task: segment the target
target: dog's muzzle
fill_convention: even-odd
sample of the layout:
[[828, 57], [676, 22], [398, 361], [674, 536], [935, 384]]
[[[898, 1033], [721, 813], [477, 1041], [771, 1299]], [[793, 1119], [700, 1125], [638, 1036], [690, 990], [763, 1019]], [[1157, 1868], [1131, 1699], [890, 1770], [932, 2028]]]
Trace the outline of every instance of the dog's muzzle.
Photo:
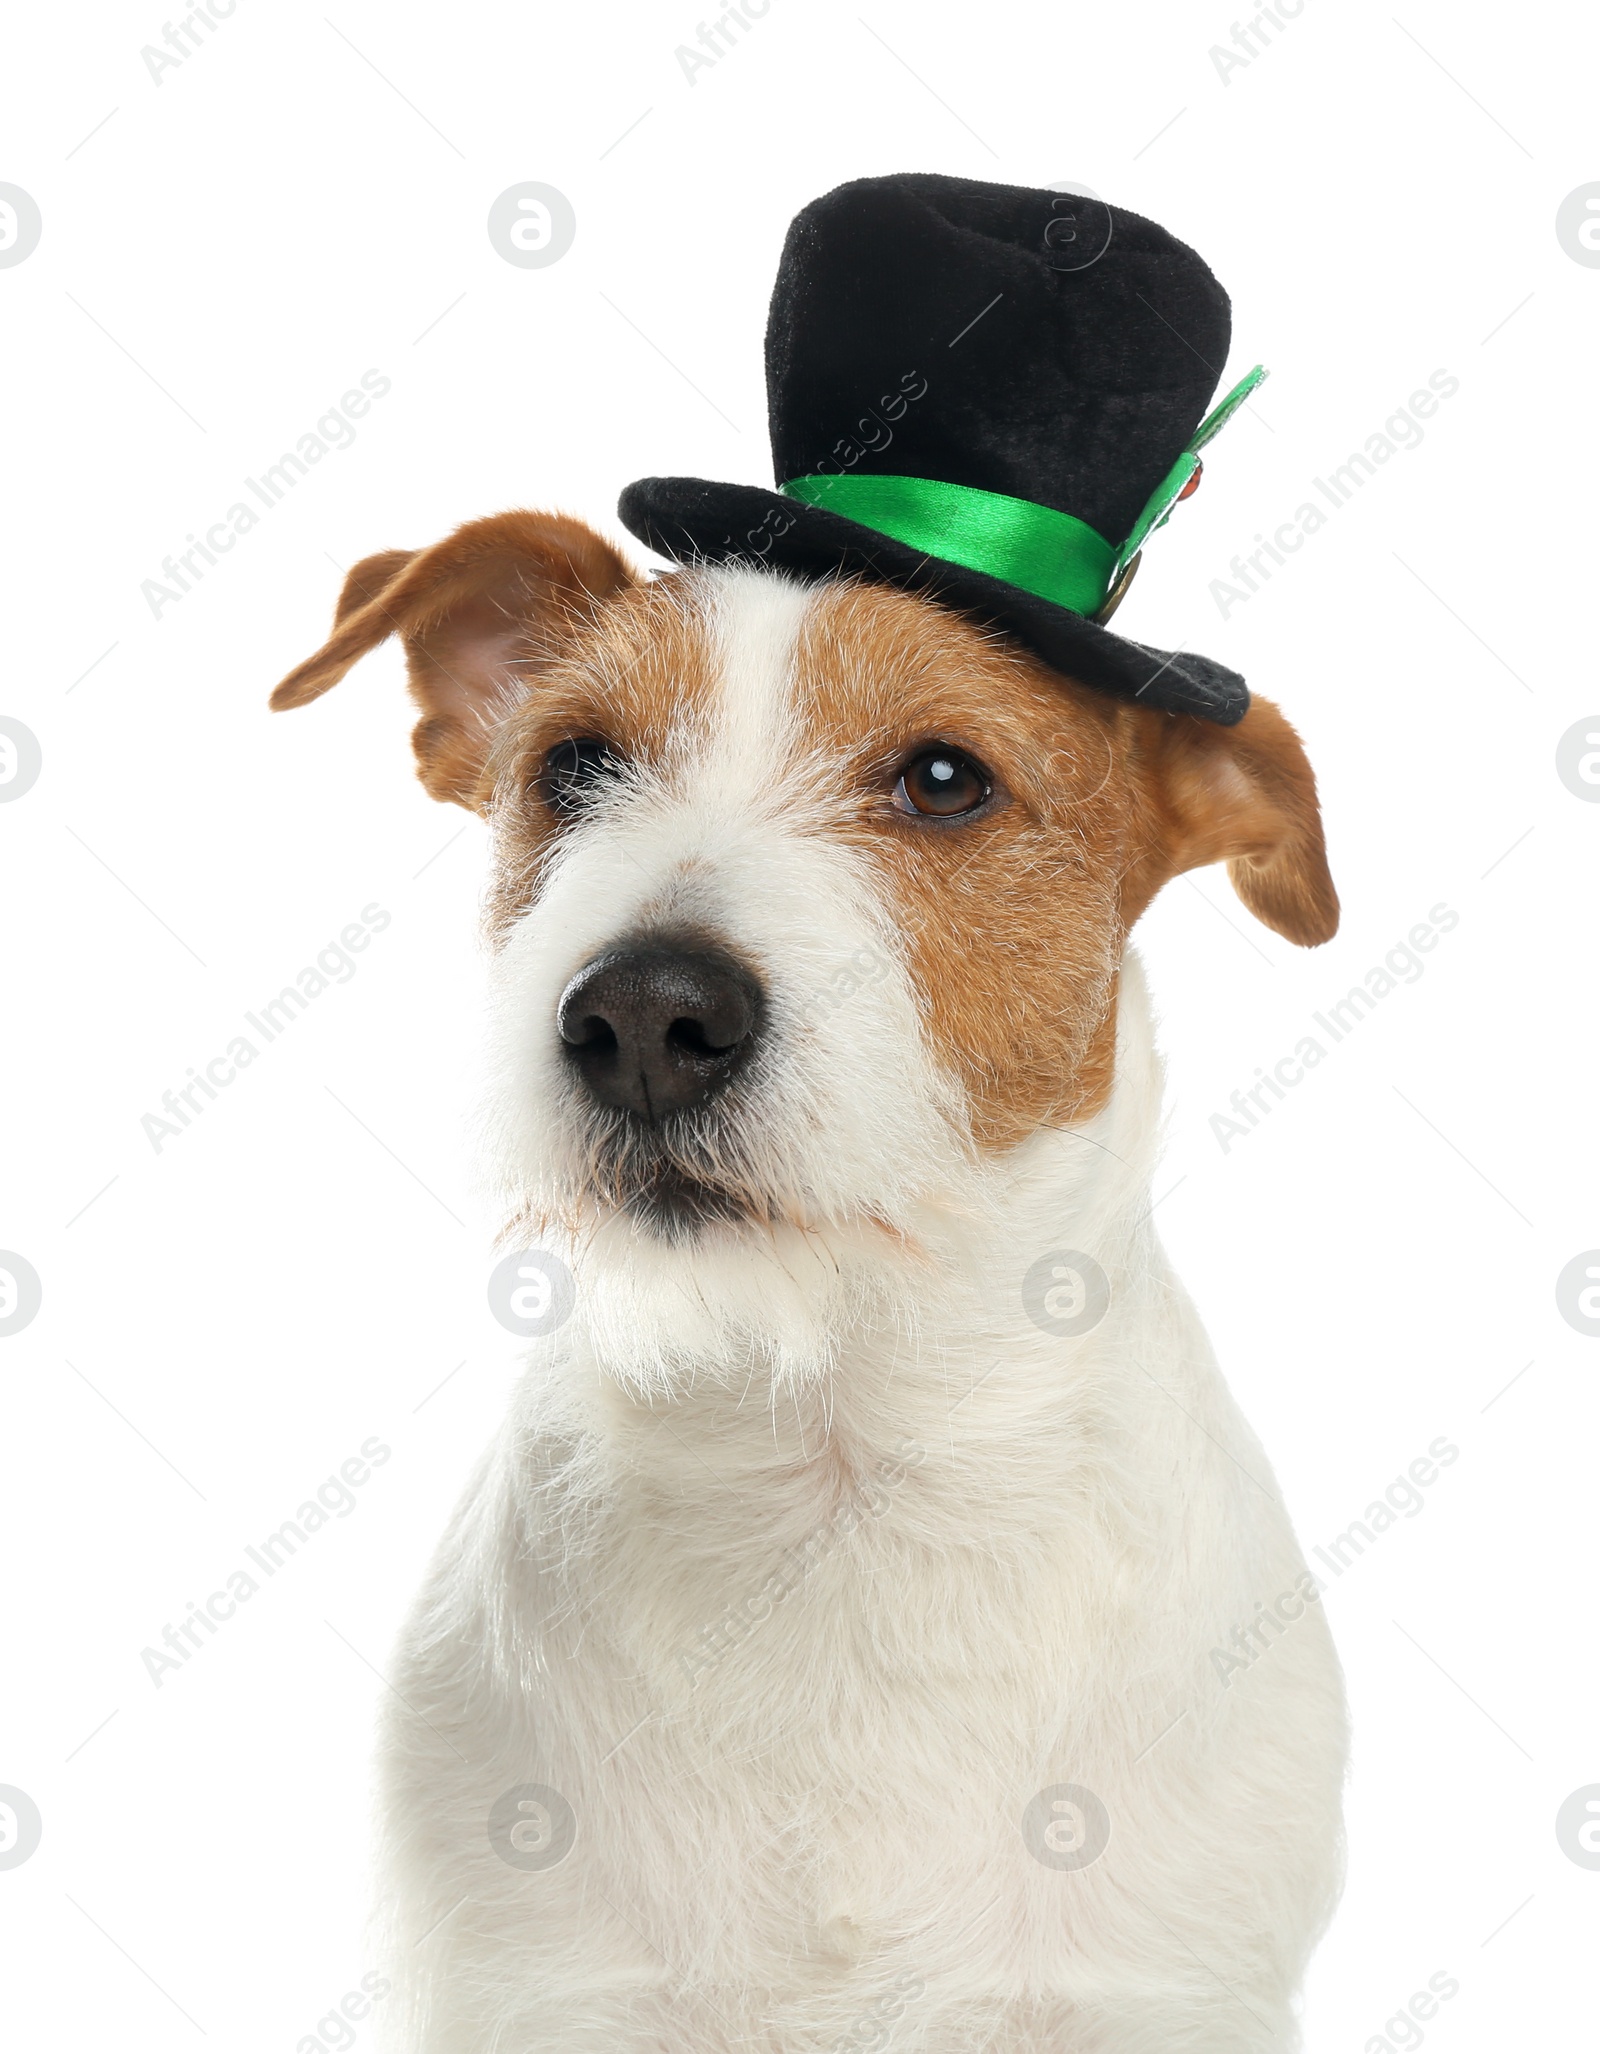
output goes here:
[[626, 942], [604, 950], [573, 977], [558, 1001], [556, 1024], [567, 1060], [593, 1100], [655, 1127], [675, 1114], [691, 1113], [720, 1092], [752, 1053], [760, 1034], [764, 992], [754, 975], [725, 950], [695, 941], [667, 938]]

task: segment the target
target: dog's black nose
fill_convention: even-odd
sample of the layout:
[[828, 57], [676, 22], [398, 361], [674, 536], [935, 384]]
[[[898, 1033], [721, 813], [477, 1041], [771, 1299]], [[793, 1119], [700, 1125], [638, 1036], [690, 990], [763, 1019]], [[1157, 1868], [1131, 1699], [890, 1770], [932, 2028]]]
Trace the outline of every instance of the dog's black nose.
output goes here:
[[654, 1124], [669, 1113], [694, 1109], [722, 1087], [748, 1053], [756, 1036], [762, 1001], [761, 987], [753, 975], [728, 953], [701, 945], [639, 942], [617, 946], [598, 955], [571, 980], [558, 1002], [557, 1026], [568, 1056], [592, 1095], [603, 1104], [625, 1109]]

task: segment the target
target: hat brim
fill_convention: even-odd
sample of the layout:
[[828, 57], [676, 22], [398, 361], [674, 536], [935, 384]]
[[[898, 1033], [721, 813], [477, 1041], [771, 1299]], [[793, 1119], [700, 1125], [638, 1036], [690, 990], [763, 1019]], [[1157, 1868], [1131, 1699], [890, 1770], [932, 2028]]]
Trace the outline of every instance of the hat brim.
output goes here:
[[1249, 691], [1239, 673], [1190, 651], [1163, 652], [1115, 634], [1102, 625], [1004, 581], [928, 555], [831, 511], [786, 498], [773, 490], [687, 478], [645, 478], [628, 485], [619, 500], [619, 517], [628, 530], [654, 550], [676, 562], [744, 562], [819, 577], [852, 573], [882, 580], [966, 612], [1012, 633], [1050, 665], [1083, 683], [1140, 705], [1229, 725], [1239, 722], [1249, 706]]

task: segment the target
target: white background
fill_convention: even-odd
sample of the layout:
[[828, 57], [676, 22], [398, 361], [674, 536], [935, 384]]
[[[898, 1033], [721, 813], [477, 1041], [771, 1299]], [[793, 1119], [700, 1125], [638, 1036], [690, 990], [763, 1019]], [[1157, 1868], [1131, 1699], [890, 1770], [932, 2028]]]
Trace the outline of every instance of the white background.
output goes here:
[[[322, 638], [343, 565], [509, 504], [562, 507], [613, 533], [618, 488], [652, 471], [768, 482], [760, 340], [775, 259], [791, 213], [840, 180], [904, 168], [1089, 187], [1195, 243], [1234, 295], [1233, 380], [1260, 358], [1274, 377], [1210, 455], [1204, 489], [1157, 539], [1119, 627], [1232, 662], [1300, 725], [1321, 781], [1344, 929], [1308, 956], [1253, 925], [1217, 871], [1170, 888], [1141, 928], [1172, 1067], [1161, 1225], [1311, 1548], [1341, 1531], [1440, 1434], [1460, 1457], [1327, 1595], [1356, 1718], [1349, 1889], [1307, 1986], [1308, 2047], [1356, 2053], [1436, 1970], [1461, 1983], [1425, 2034], [1442, 2051], [1575, 2044], [1589, 2019], [1599, 1878], [1557, 1847], [1557, 1805], [1600, 1776], [1591, 1560], [1600, 1347], [1559, 1316], [1554, 1279], [1600, 1236], [1594, 1181], [1594, 806], [1558, 781], [1557, 741], [1600, 705], [1591, 636], [1596, 271], [1557, 242], [1559, 202], [1600, 173], [1593, 121], [1596, 32], [1575, 7], [1525, 20], [1423, 0], [1389, 9], [1312, 0], [1250, 64], [1218, 76], [1227, 6], [832, 6], [781, 1], [692, 85], [673, 56], [697, 20], [665, 8], [241, 4], [198, 52], [154, 83], [139, 52], [162, 37], [159, 9], [33, 8], [12, 22], [0, 170], [43, 210], [39, 249], [0, 276], [8, 456], [1, 708], [40, 737], [40, 782], [0, 814], [8, 1001], [1, 1241], [41, 1273], [43, 1311], [0, 1347], [8, 1654], [0, 1774], [40, 1806], [43, 1844], [0, 1881], [8, 2045], [290, 2054], [362, 1973], [368, 1732], [397, 1621], [517, 1366], [484, 1298], [494, 1224], [474, 1193], [463, 1130], [476, 1056], [482, 827], [432, 804], [412, 779], [398, 653], [385, 650], [310, 712], [268, 718], [268, 689]], [[337, 1519], [158, 1690], [139, 1656], [372, 1434], [394, 1451]], [[349, 449], [329, 455], [191, 592], [154, 618], [139, 588], [372, 367], [393, 381]], [[140, 1122], [372, 901], [393, 915], [357, 966], [159, 1154]], [[1460, 391], [1266, 587], [1223, 619], [1207, 587], [1440, 368]], [[1224, 1153], [1208, 1122], [1440, 901], [1460, 925], [1259, 1127]], [[551, 268], [513, 269], [485, 234], [495, 195], [536, 178], [571, 198], [577, 241]]]

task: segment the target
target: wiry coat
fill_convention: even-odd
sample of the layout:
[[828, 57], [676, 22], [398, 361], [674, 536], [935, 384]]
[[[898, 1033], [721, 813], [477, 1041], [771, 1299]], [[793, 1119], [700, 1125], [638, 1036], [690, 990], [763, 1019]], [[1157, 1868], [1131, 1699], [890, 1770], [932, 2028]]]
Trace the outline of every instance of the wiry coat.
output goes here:
[[[1237, 1413], [1148, 1217], [1161, 1092], [1145, 993], [1126, 930], [1165, 875], [1227, 856], [1246, 902], [1298, 941], [1322, 938], [1334, 918], [1309, 775], [1289, 729], [1264, 706], [1232, 735], [1096, 700], [919, 599], [726, 571], [638, 589], [548, 522], [441, 546], [442, 606], [409, 552], [382, 559], [383, 600], [347, 593], [345, 633], [283, 688], [298, 704], [396, 624], [410, 642], [423, 772], [495, 819], [489, 1145], [512, 1214], [573, 1270], [573, 1316], [535, 1351], [510, 1412], [444, 1540], [399, 1652], [382, 1758], [394, 2045], [408, 2054], [787, 2054], [889, 2044], [910, 2054], [1213, 2054], [1290, 2048], [1297, 1979], [1337, 1892], [1344, 1716], [1336, 1657], [1266, 1459]], [[760, 1060], [700, 1118], [652, 1146], [738, 1202], [743, 1216], [697, 1233], [662, 1234], [625, 1202], [655, 1158], [621, 1155], [570, 1077], [549, 1024], [565, 981], [620, 935], [707, 932], [758, 969], [769, 1001]], [[875, 811], [878, 767], [929, 733], [986, 751], [1007, 813], [985, 831], [904, 830]], [[553, 737], [604, 731], [628, 766], [584, 820], [557, 833], [526, 793]], [[1026, 1281], [1042, 1257], [1086, 1254], [1110, 1283], [1099, 1324], [1068, 1335]], [[486, 624], [479, 742], [439, 697], [436, 634], [454, 617], [450, 688], [473, 675], [459, 621], [476, 604]], [[537, 636], [507, 645], [498, 622], [538, 615]], [[518, 1792], [532, 1831], [507, 1842]]]

